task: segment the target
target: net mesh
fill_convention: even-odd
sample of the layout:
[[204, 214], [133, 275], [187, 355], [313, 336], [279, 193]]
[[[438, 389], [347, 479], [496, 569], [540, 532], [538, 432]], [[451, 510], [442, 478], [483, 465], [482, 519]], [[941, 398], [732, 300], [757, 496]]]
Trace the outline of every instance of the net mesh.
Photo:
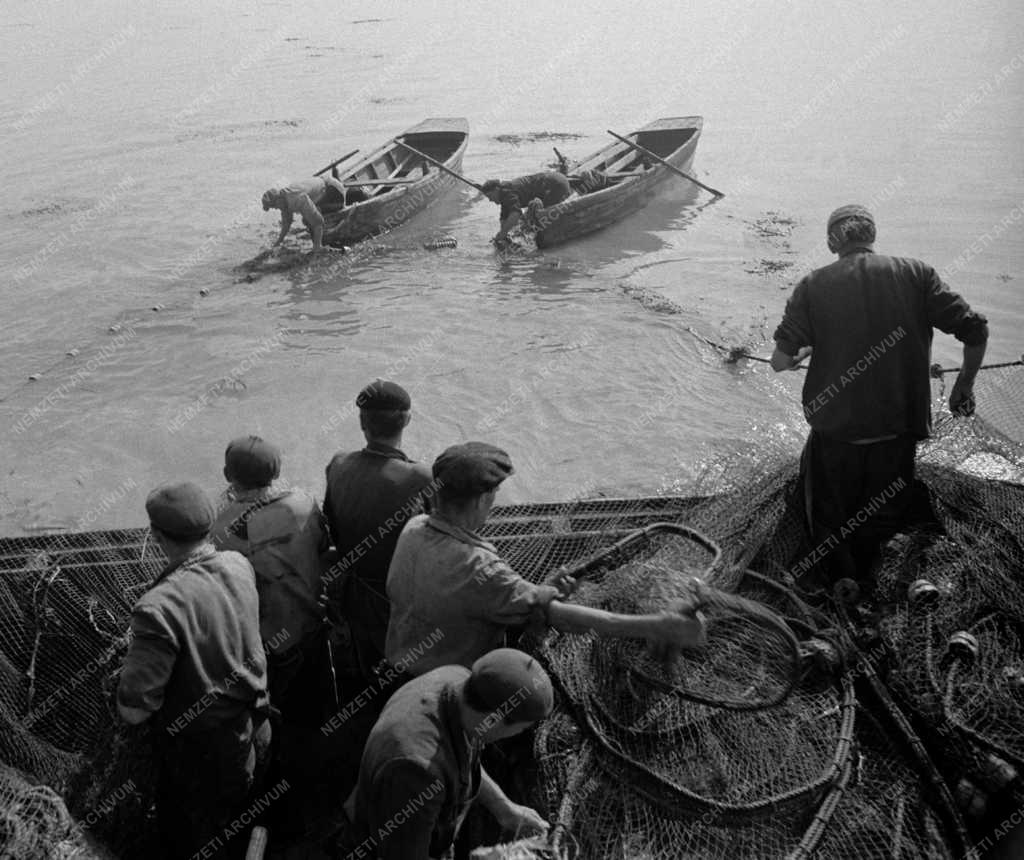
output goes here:
[[[760, 449], [712, 466], [688, 496], [587, 500], [496, 508], [483, 531], [510, 563], [533, 581], [607, 550], [637, 530], [661, 523], [685, 524], [722, 548], [717, 563], [706, 545], [675, 532], [652, 539], [587, 572], [574, 599], [583, 604], [623, 612], [646, 612], [694, 597], [694, 577], [702, 579], [709, 648], [700, 658], [684, 656], [669, 666], [654, 660], [641, 643], [556, 634], [526, 643], [549, 668], [558, 691], [556, 713], [536, 731], [534, 802], [554, 825], [551, 838], [488, 848], [494, 858], [938, 857], [963, 856], [963, 812], [972, 828], [983, 820], [977, 799], [1020, 790], [1016, 772], [1024, 763], [1024, 485], [1024, 450], [997, 430], [976, 419], [943, 422], [919, 453], [918, 477], [927, 486], [938, 526], [895, 537], [886, 547], [874, 594], [845, 607], [809, 608], [791, 589], [794, 569], [809, 552], [796, 495], [796, 460]], [[111, 701], [131, 607], [164, 562], [139, 529], [0, 539], [0, 856], [146, 857], [141, 841], [152, 828], [152, 775], [145, 736], [124, 731], [114, 718]], [[1004, 404], [1003, 426], [1024, 427], [1024, 417]], [[924, 747], [904, 719], [909, 715]]]

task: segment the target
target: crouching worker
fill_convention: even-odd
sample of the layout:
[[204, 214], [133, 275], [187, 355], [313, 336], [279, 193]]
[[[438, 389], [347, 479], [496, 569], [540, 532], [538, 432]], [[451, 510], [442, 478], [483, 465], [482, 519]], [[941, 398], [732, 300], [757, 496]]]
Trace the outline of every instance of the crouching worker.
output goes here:
[[326, 224], [320, 207], [332, 203], [346, 205], [346, 188], [334, 177], [314, 177], [294, 182], [283, 188], [272, 188], [263, 193], [261, 203], [264, 211], [274, 208], [281, 211], [281, 221], [279, 233], [271, 248], [276, 249], [284, 240], [292, 226], [294, 214], [298, 213], [311, 235], [314, 253], [334, 250], [321, 242]]
[[204, 850], [216, 857], [244, 856], [248, 832], [231, 825], [244, 813], [270, 738], [270, 727], [266, 719], [266, 662], [260, 638], [257, 594], [252, 566], [238, 553], [216, 551], [207, 539], [214, 518], [213, 506], [203, 490], [191, 482], [162, 485], [149, 494], [146, 505], [153, 537], [166, 555], [169, 563], [133, 608], [131, 619], [132, 640], [124, 660], [117, 696], [119, 714], [129, 725], [153, 720], [158, 760], [157, 823], [166, 858], [185, 860]]
[[704, 621], [696, 613], [669, 611], [647, 615], [623, 615], [563, 601], [576, 585], [570, 577], [558, 575], [551, 584], [534, 585], [515, 572], [478, 533], [493, 506], [498, 486], [514, 471], [507, 452], [486, 443], [471, 442], [447, 448], [433, 463], [433, 476], [439, 487], [435, 513], [413, 517], [402, 532], [388, 573], [387, 590], [392, 606], [386, 645], [387, 662], [414, 677], [442, 665], [455, 664], [468, 667], [485, 653], [502, 646], [508, 626], [552, 627], [563, 632], [594, 632], [599, 636], [648, 639], [649, 644], [668, 653], [705, 644]]
[[511, 181], [487, 180], [481, 187], [482, 192], [490, 201], [500, 205], [499, 230], [491, 240], [499, 245], [507, 240], [509, 231], [519, 223], [523, 216], [523, 209], [528, 206], [535, 200], [540, 201], [532, 209], [551, 207], [567, 199], [572, 193], [569, 178], [558, 172], [548, 171], [520, 177]]
[[535, 810], [512, 802], [480, 766], [480, 751], [485, 745], [519, 734], [550, 714], [554, 703], [550, 679], [539, 664], [523, 652], [499, 648], [474, 661], [471, 668], [453, 665], [439, 667], [406, 684], [390, 699], [370, 735], [362, 757], [357, 786], [344, 805], [351, 827], [339, 847], [342, 856], [375, 858], [379, 860], [423, 860], [452, 857], [454, 843], [465, 816], [475, 801], [491, 812], [505, 831], [521, 835], [546, 831], [548, 824]]
[[270, 701], [287, 722], [306, 710], [315, 721], [319, 716], [312, 700], [316, 696], [314, 672], [323, 642], [323, 613], [318, 604], [321, 591], [322, 557], [329, 547], [329, 538], [322, 513], [312, 496], [301, 490], [274, 487], [273, 483], [280, 475], [281, 455], [277, 447], [255, 435], [234, 439], [225, 450], [224, 476], [229, 483], [228, 504], [219, 512], [210, 534], [215, 548], [239, 552], [247, 558], [254, 569], [259, 601], [260, 635], [265, 643]]

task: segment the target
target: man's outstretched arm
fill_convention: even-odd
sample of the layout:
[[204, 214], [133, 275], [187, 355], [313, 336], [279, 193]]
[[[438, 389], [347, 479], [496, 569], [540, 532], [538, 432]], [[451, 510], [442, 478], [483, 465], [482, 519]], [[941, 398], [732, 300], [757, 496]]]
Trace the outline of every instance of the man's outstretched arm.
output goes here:
[[974, 413], [975, 405], [973, 393], [973, 385], [975, 377], [983, 362], [987, 346], [987, 341], [983, 341], [979, 344], [972, 345], [964, 344], [962, 365], [950, 395], [949, 406], [951, 412], [955, 414], [970, 415]]
[[703, 647], [706, 640], [704, 623], [697, 614], [671, 611], [645, 615], [626, 615], [560, 601], [552, 600], [547, 609], [547, 619], [550, 626], [563, 632], [574, 633], [594, 632], [599, 636], [613, 638], [643, 638], [655, 643], [667, 643], [681, 648], [694, 649]]
[[279, 234], [272, 246], [275, 247], [281, 244], [292, 226], [293, 216], [286, 203], [281, 210], [281, 222]]
[[509, 231], [517, 225], [521, 219], [522, 215], [520, 210], [516, 209], [504, 219], [501, 221], [499, 231], [495, 238], [502, 239], [506, 237]]

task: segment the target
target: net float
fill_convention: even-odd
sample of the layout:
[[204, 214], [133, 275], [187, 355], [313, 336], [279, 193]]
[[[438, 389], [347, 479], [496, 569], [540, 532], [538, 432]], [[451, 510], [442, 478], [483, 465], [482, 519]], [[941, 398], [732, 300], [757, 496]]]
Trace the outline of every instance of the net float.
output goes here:
[[1018, 665], [1002, 667], [1001, 675], [1003, 680], [1016, 695], [1024, 695], [1024, 669]]
[[960, 808], [967, 817], [976, 820], [985, 818], [988, 808], [988, 795], [967, 778], [962, 778], [956, 786], [955, 795], [956, 801]]
[[929, 581], [925, 579], [917, 579], [908, 588], [907, 594], [908, 600], [911, 606], [928, 608], [934, 606], [937, 602], [940, 596], [939, 589]]
[[850, 578], [842, 578], [835, 583], [833, 590], [834, 595], [838, 601], [849, 606], [857, 603], [860, 598], [861, 591], [858, 583], [854, 580]]
[[947, 655], [957, 660], [961, 660], [969, 664], [974, 662], [980, 651], [979, 643], [976, 637], [966, 631], [958, 631], [951, 636], [947, 644]]

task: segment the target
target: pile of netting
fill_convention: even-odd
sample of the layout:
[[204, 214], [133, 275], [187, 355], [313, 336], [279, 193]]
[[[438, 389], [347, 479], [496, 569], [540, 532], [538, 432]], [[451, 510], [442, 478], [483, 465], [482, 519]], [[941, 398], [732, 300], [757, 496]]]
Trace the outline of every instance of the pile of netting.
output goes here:
[[[528, 643], [556, 682], [557, 710], [536, 732], [533, 802], [553, 825], [549, 838], [488, 849], [490, 858], [843, 858], [965, 857], [995, 805], [1020, 797], [1024, 750], [1024, 452], [978, 420], [946, 422], [920, 454], [918, 476], [927, 488], [935, 522], [889, 542], [873, 594], [846, 591], [820, 606], [809, 606], [794, 589], [795, 573], [808, 554], [796, 491], [796, 461], [756, 452], [715, 473], [715, 482], [685, 496], [586, 500], [496, 508], [483, 531], [512, 565], [537, 582], [558, 567], [575, 565], [581, 582], [575, 600], [618, 612], [644, 612], [689, 603], [707, 618], [708, 648], [665, 664], [636, 641], [556, 634]], [[131, 606], [162, 566], [142, 530], [0, 539], [0, 857], [143, 857], [153, 815], [151, 758], [144, 731], [119, 727], [111, 704]]]
[[[493, 849], [492, 860], [535, 857], [606, 858], [746, 857], [769, 858], [964, 857], [1024, 801], [1024, 449], [979, 420], [947, 420], [920, 452], [918, 474], [932, 518], [887, 543], [872, 591], [846, 580], [823, 605], [809, 606], [794, 588], [814, 550], [804, 535], [795, 461], [734, 465], [717, 476], [736, 489], [690, 500], [682, 511], [634, 510], [632, 525], [648, 528], [649, 538], [601, 550], [596, 544], [615, 514], [586, 524], [592, 539], [576, 599], [589, 606], [624, 612], [646, 612], [692, 598], [695, 580], [705, 582], [708, 649], [667, 666], [655, 663], [640, 643], [551, 634], [533, 647], [557, 683], [559, 708], [537, 731], [538, 803], [555, 827], [542, 851], [530, 840]], [[520, 568], [540, 578], [573, 538], [571, 529], [540, 543], [517, 559]], [[655, 520], [687, 524], [694, 536], [650, 529]], [[724, 555], [716, 563], [707, 543], [719, 543]], [[797, 640], [787, 647], [783, 627]]]

